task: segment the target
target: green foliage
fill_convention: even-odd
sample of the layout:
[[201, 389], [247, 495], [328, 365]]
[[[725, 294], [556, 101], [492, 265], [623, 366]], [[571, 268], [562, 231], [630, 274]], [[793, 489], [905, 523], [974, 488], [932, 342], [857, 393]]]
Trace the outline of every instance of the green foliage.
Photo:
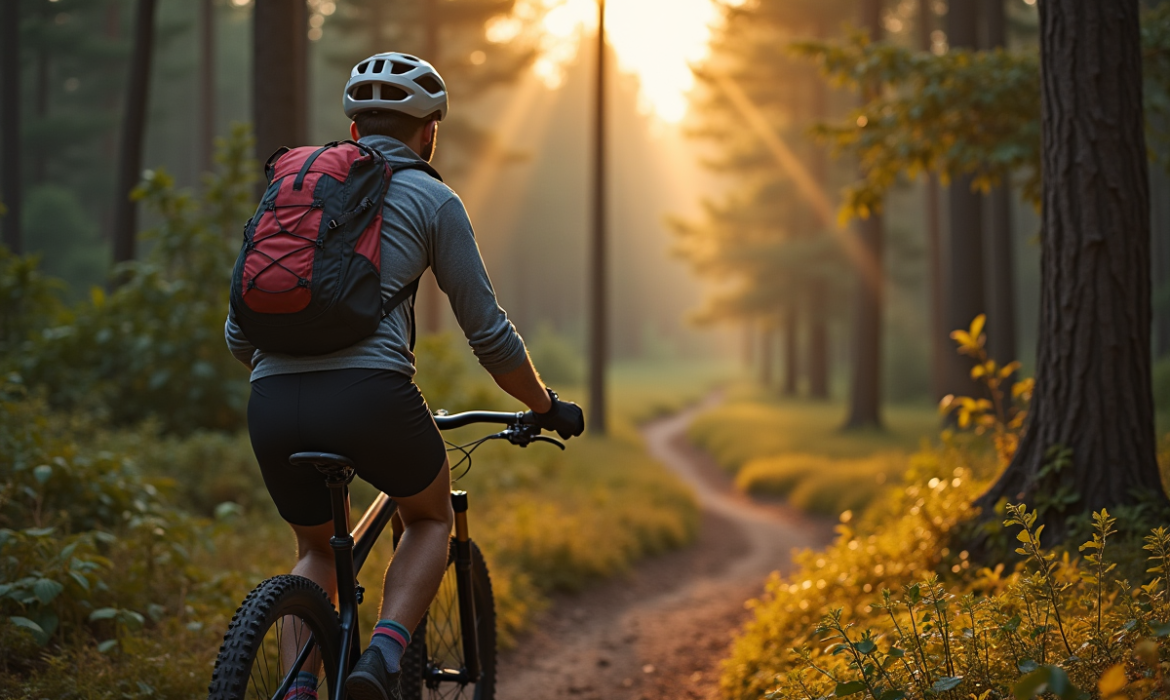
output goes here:
[[67, 281], [72, 291], [84, 294], [91, 286], [104, 283], [109, 255], [108, 247], [101, 239], [97, 225], [72, 191], [58, 185], [47, 184], [32, 188], [26, 196], [23, 211], [23, 228], [27, 250], [41, 254], [45, 273]]
[[[1025, 198], [1039, 204], [1041, 169], [1040, 59], [1035, 47], [1022, 51], [982, 51], [952, 50], [940, 55], [869, 40], [865, 33], [855, 33], [843, 41], [798, 42], [792, 46], [796, 53], [816, 61], [833, 84], [860, 92], [876, 85], [872, 98], [841, 122], [819, 125], [815, 132], [842, 154], [859, 158], [864, 178], [847, 189], [841, 216], [865, 218], [881, 209], [885, 194], [904, 178], [912, 179], [924, 172], [938, 173], [944, 181], [966, 173], [974, 176], [973, 186], [984, 190], [1018, 175]], [[1170, 112], [1170, 10], [1164, 5], [1143, 13], [1142, 38], [1145, 65], [1147, 122], [1154, 142], [1166, 143]]]
[[254, 165], [251, 159], [251, 139], [244, 127], [237, 127], [231, 139], [220, 143], [220, 172], [209, 180], [203, 198], [176, 191], [172, 179], [162, 171], [149, 172], [134, 196], [159, 212], [162, 224], [142, 237], [150, 246], [148, 255], [115, 271], [121, 282], [110, 295], [94, 287], [90, 299], [77, 305], [57, 324], [26, 343], [16, 357], [6, 361], [33, 385], [43, 386], [54, 407], [92, 410], [117, 423], [133, 423], [154, 416], [167, 431], [185, 432], [201, 428], [233, 429], [242, 423], [246, 397], [245, 370], [224, 350], [223, 325], [227, 307], [228, 277], [236, 251], [238, 230], [250, 214]]
[[206, 579], [195, 561], [198, 551], [208, 545], [210, 533], [207, 525], [171, 508], [163, 499], [158, 485], [143, 477], [123, 454], [83, 450], [70, 438], [71, 424], [47, 416], [43, 402], [26, 397], [22, 386], [7, 384], [0, 388], [0, 638], [8, 650], [4, 671], [35, 672], [44, 650], [69, 645], [90, 645], [100, 653], [118, 653], [140, 631], [185, 614], [195, 598], [187, 599]]
[[[1089, 538], [1081, 547], [1084, 557], [1046, 548], [1036, 512], [1022, 505], [1007, 504], [1002, 524], [1015, 538], [1022, 561], [1015, 567], [978, 568], [966, 551], [957, 551], [955, 535], [972, 513], [969, 504], [987, 483], [973, 478], [971, 452], [946, 443], [942, 448], [921, 451], [912, 458], [905, 488], [888, 490], [857, 523], [842, 522], [836, 542], [823, 552], [802, 552], [796, 573], [770, 580], [765, 597], [752, 603], [753, 619], [746, 625], [724, 667], [723, 690], [727, 698], [817, 698], [854, 696], [873, 699], [969, 697], [976, 698], [1029, 698], [1046, 693], [1063, 698], [1141, 697], [1164, 691], [1161, 662], [1170, 652], [1160, 640], [1170, 629], [1163, 624], [1169, 612], [1165, 583], [1161, 575], [1134, 588], [1126, 578], [1137, 571], [1138, 547], [1117, 534], [1116, 519], [1104, 511], [1094, 514]], [[1163, 563], [1170, 536], [1162, 529], [1145, 538], [1153, 572]]]
[[545, 325], [538, 328], [537, 332], [527, 343], [532, 360], [545, 381], [556, 387], [580, 386], [585, 380], [585, 364], [580, 352], [569, 339], [559, 334], [549, 326]]
[[39, 269], [39, 257], [34, 255], [26, 256], [13, 255], [5, 246], [0, 245], [0, 358], [11, 357], [38, 333], [56, 321], [63, 308], [59, 295], [64, 286], [60, 280], [46, 276]]

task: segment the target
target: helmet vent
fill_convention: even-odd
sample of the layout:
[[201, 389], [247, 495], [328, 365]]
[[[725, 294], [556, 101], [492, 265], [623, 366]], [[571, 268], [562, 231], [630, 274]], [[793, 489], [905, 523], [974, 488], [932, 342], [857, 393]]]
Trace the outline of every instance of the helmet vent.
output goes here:
[[405, 100], [410, 94], [398, 87], [385, 84], [380, 84], [380, 100], [397, 101]]
[[349, 94], [352, 99], [359, 101], [373, 100], [373, 94], [372, 85], [368, 84], [359, 85], [352, 88]]
[[369, 66], [369, 62], [364, 62], [359, 64], [356, 71], [360, 74], [364, 74], [367, 70]]
[[431, 95], [437, 95], [443, 93], [443, 88], [441, 84], [433, 75], [427, 74], [415, 79], [415, 82], [419, 85]]
[[414, 56], [406, 54], [400, 54], [400, 56], [409, 60], [415, 61], [419, 61], [422, 60]]
[[395, 61], [391, 61], [391, 74], [404, 74], [414, 70], [414, 66], [408, 64]]
[[372, 72], [376, 74], [382, 72], [384, 68], [385, 61], [380, 59], [375, 61], [374, 60]]

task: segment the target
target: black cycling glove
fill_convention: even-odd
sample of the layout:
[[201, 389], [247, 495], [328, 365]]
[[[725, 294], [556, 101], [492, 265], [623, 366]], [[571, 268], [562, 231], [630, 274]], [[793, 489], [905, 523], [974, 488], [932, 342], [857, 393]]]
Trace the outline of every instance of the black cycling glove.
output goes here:
[[552, 404], [551, 408], [545, 413], [534, 413], [537, 425], [544, 430], [555, 431], [563, 439], [581, 435], [585, 428], [583, 411], [576, 403], [561, 401], [555, 392], [550, 387], [548, 391]]

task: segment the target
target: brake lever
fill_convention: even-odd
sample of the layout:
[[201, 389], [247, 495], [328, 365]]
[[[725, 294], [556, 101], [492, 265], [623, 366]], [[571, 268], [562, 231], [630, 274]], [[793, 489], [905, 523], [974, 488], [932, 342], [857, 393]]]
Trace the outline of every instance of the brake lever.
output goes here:
[[564, 443], [557, 439], [541, 435], [533, 437], [532, 441], [546, 442], [555, 445], [563, 451], [566, 449], [566, 445]]

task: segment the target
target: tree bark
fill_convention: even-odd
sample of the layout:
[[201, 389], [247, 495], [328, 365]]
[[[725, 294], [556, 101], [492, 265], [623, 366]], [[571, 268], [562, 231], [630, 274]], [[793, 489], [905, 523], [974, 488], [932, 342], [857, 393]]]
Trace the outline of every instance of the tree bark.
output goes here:
[[760, 382], [765, 389], [771, 388], [774, 382], [774, 369], [775, 351], [773, 342], [776, 331], [769, 325], [763, 325], [760, 330], [760, 355], [759, 360]]
[[[986, 313], [983, 229], [983, 196], [972, 190], [973, 175], [962, 175], [954, 178], [949, 189], [949, 247], [946, 264], [947, 271], [944, 298], [945, 336], [955, 329], [966, 329], [977, 315]], [[978, 41], [979, 0], [949, 0], [947, 19], [947, 36], [950, 49], [976, 49]], [[954, 352], [954, 345], [947, 341], [945, 380], [945, 393], [972, 396], [982, 396], [982, 389], [970, 376], [971, 360]]]
[[[827, 295], [828, 287], [823, 274], [813, 274], [808, 282], [806, 321], [808, 326], [806, 368], [809, 396], [814, 399], [827, 399], [829, 395], [829, 352]], [[830, 191], [829, 174], [829, 152], [824, 145], [814, 144], [812, 158], [813, 176], [824, 192]], [[828, 98], [829, 87], [826, 81], [817, 76], [813, 80], [813, 118], [818, 123], [824, 123], [829, 117]], [[825, 235], [834, 222], [820, 219], [818, 235]], [[823, 40], [828, 34], [824, 21], [816, 29], [817, 36]]]
[[129, 68], [129, 77], [122, 126], [120, 154], [113, 220], [113, 261], [119, 263], [134, 260], [136, 252], [137, 224], [137, 203], [130, 200], [130, 194], [141, 178], [143, 149], [145, 137], [151, 67], [153, 55], [154, 20], [157, 0], [137, 0], [133, 47]]
[[[1064, 537], [1066, 516], [1141, 502], [1168, 505], [1157, 467], [1150, 371], [1150, 246], [1148, 169], [1144, 127], [1138, 0], [1085, 3], [1081, 0], [1046, 0], [1040, 3], [1043, 156], [1042, 267], [1041, 314], [1035, 390], [1026, 433], [1007, 471], [977, 502], [989, 516], [999, 499], [1029, 503], [1043, 510], [1049, 497], [1065, 490], [1080, 496], [1072, 505], [1053, 506], [1043, 516], [1056, 540]], [[1072, 465], [1055, 474], [1040, 474], [1052, 446], [1072, 449]]]
[[[1010, 182], [1005, 181], [991, 191], [988, 196], [990, 227], [987, 232], [989, 260], [987, 286], [988, 292], [987, 301], [988, 315], [987, 324], [989, 353], [1001, 366], [1018, 359], [1014, 259], [1014, 229], [1012, 215], [1012, 194]], [[1004, 0], [985, 0], [984, 8], [986, 33], [985, 44], [988, 49], [1007, 48], [1007, 26]]]
[[1170, 179], [1161, 164], [1151, 164], [1150, 171], [1151, 195], [1151, 229], [1153, 296], [1155, 301], [1153, 305], [1153, 350], [1155, 359], [1170, 354], [1170, 199], [1166, 195], [1170, 190]]
[[[444, 296], [432, 272], [428, 270], [424, 273], [418, 301], [421, 308], [422, 332], [432, 334], [441, 333], [443, 324], [442, 307]], [[424, 0], [423, 6], [424, 34], [424, 52], [422, 57], [438, 68], [440, 64], [440, 19], [438, 15], [437, 0]]]
[[799, 322], [798, 305], [794, 303], [788, 303], [784, 316], [784, 378], [782, 392], [785, 396], [794, 397], [798, 392], [799, 366]]
[[23, 241], [21, 228], [22, 204], [21, 178], [20, 57], [20, 3], [13, 0], [5, 0], [0, 8], [0, 98], [0, 153], [3, 159], [0, 165], [0, 199], [8, 210], [3, 219], [3, 243], [11, 252], [19, 255], [23, 253]]
[[199, 144], [199, 156], [197, 160], [203, 173], [212, 172], [214, 161], [214, 142], [216, 123], [215, 78], [215, 13], [214, 0], [200, 0], [200, 17], [199, 38], [200, 48], [199, 89], [200, 93]]
[[[930, 388], [932, 398], [937, 402], [942, 399], [946, 392], [945, 370], [952, 350], [944, 314], [944, 304], [942, 275], [943, 259], [941, 223], [940, 190], [938, 176], [928, 172], [924, 187], [927, 252], [927, 275], [929, 312]], [[933, 7], [934, 0], [919, 0], [919, 48], [926, 52], [933, 52], [933, 34], [936, 18]]]
[[[297, 147], [307, 143], [307, 16], [305, 0], [255, 0], [253, 20], [253, 102], [252, 109], [256, 144], [255, 155], [262, 164], [281, 146]], [[264, 182], [258, 186], [262, 191]]]
[[[882, 317], [884, 290], [884, 222], [881, 214], [871, 213], [870, 217], [859, 222], [856, 233], [864, 267], [857, 281], [854, 298], [852, 377], [849, 414], [845, 425], [846, 429], [869, 428], [881, 428]], [[880, 40], [883, 35], [882, 12], [883, 0], [865, 0], [862, 5], [862, 27], [868, 29], [871, 40]], [[867, 103], [874, 95], [875, 86], [868, 86], [862, 101]]]

